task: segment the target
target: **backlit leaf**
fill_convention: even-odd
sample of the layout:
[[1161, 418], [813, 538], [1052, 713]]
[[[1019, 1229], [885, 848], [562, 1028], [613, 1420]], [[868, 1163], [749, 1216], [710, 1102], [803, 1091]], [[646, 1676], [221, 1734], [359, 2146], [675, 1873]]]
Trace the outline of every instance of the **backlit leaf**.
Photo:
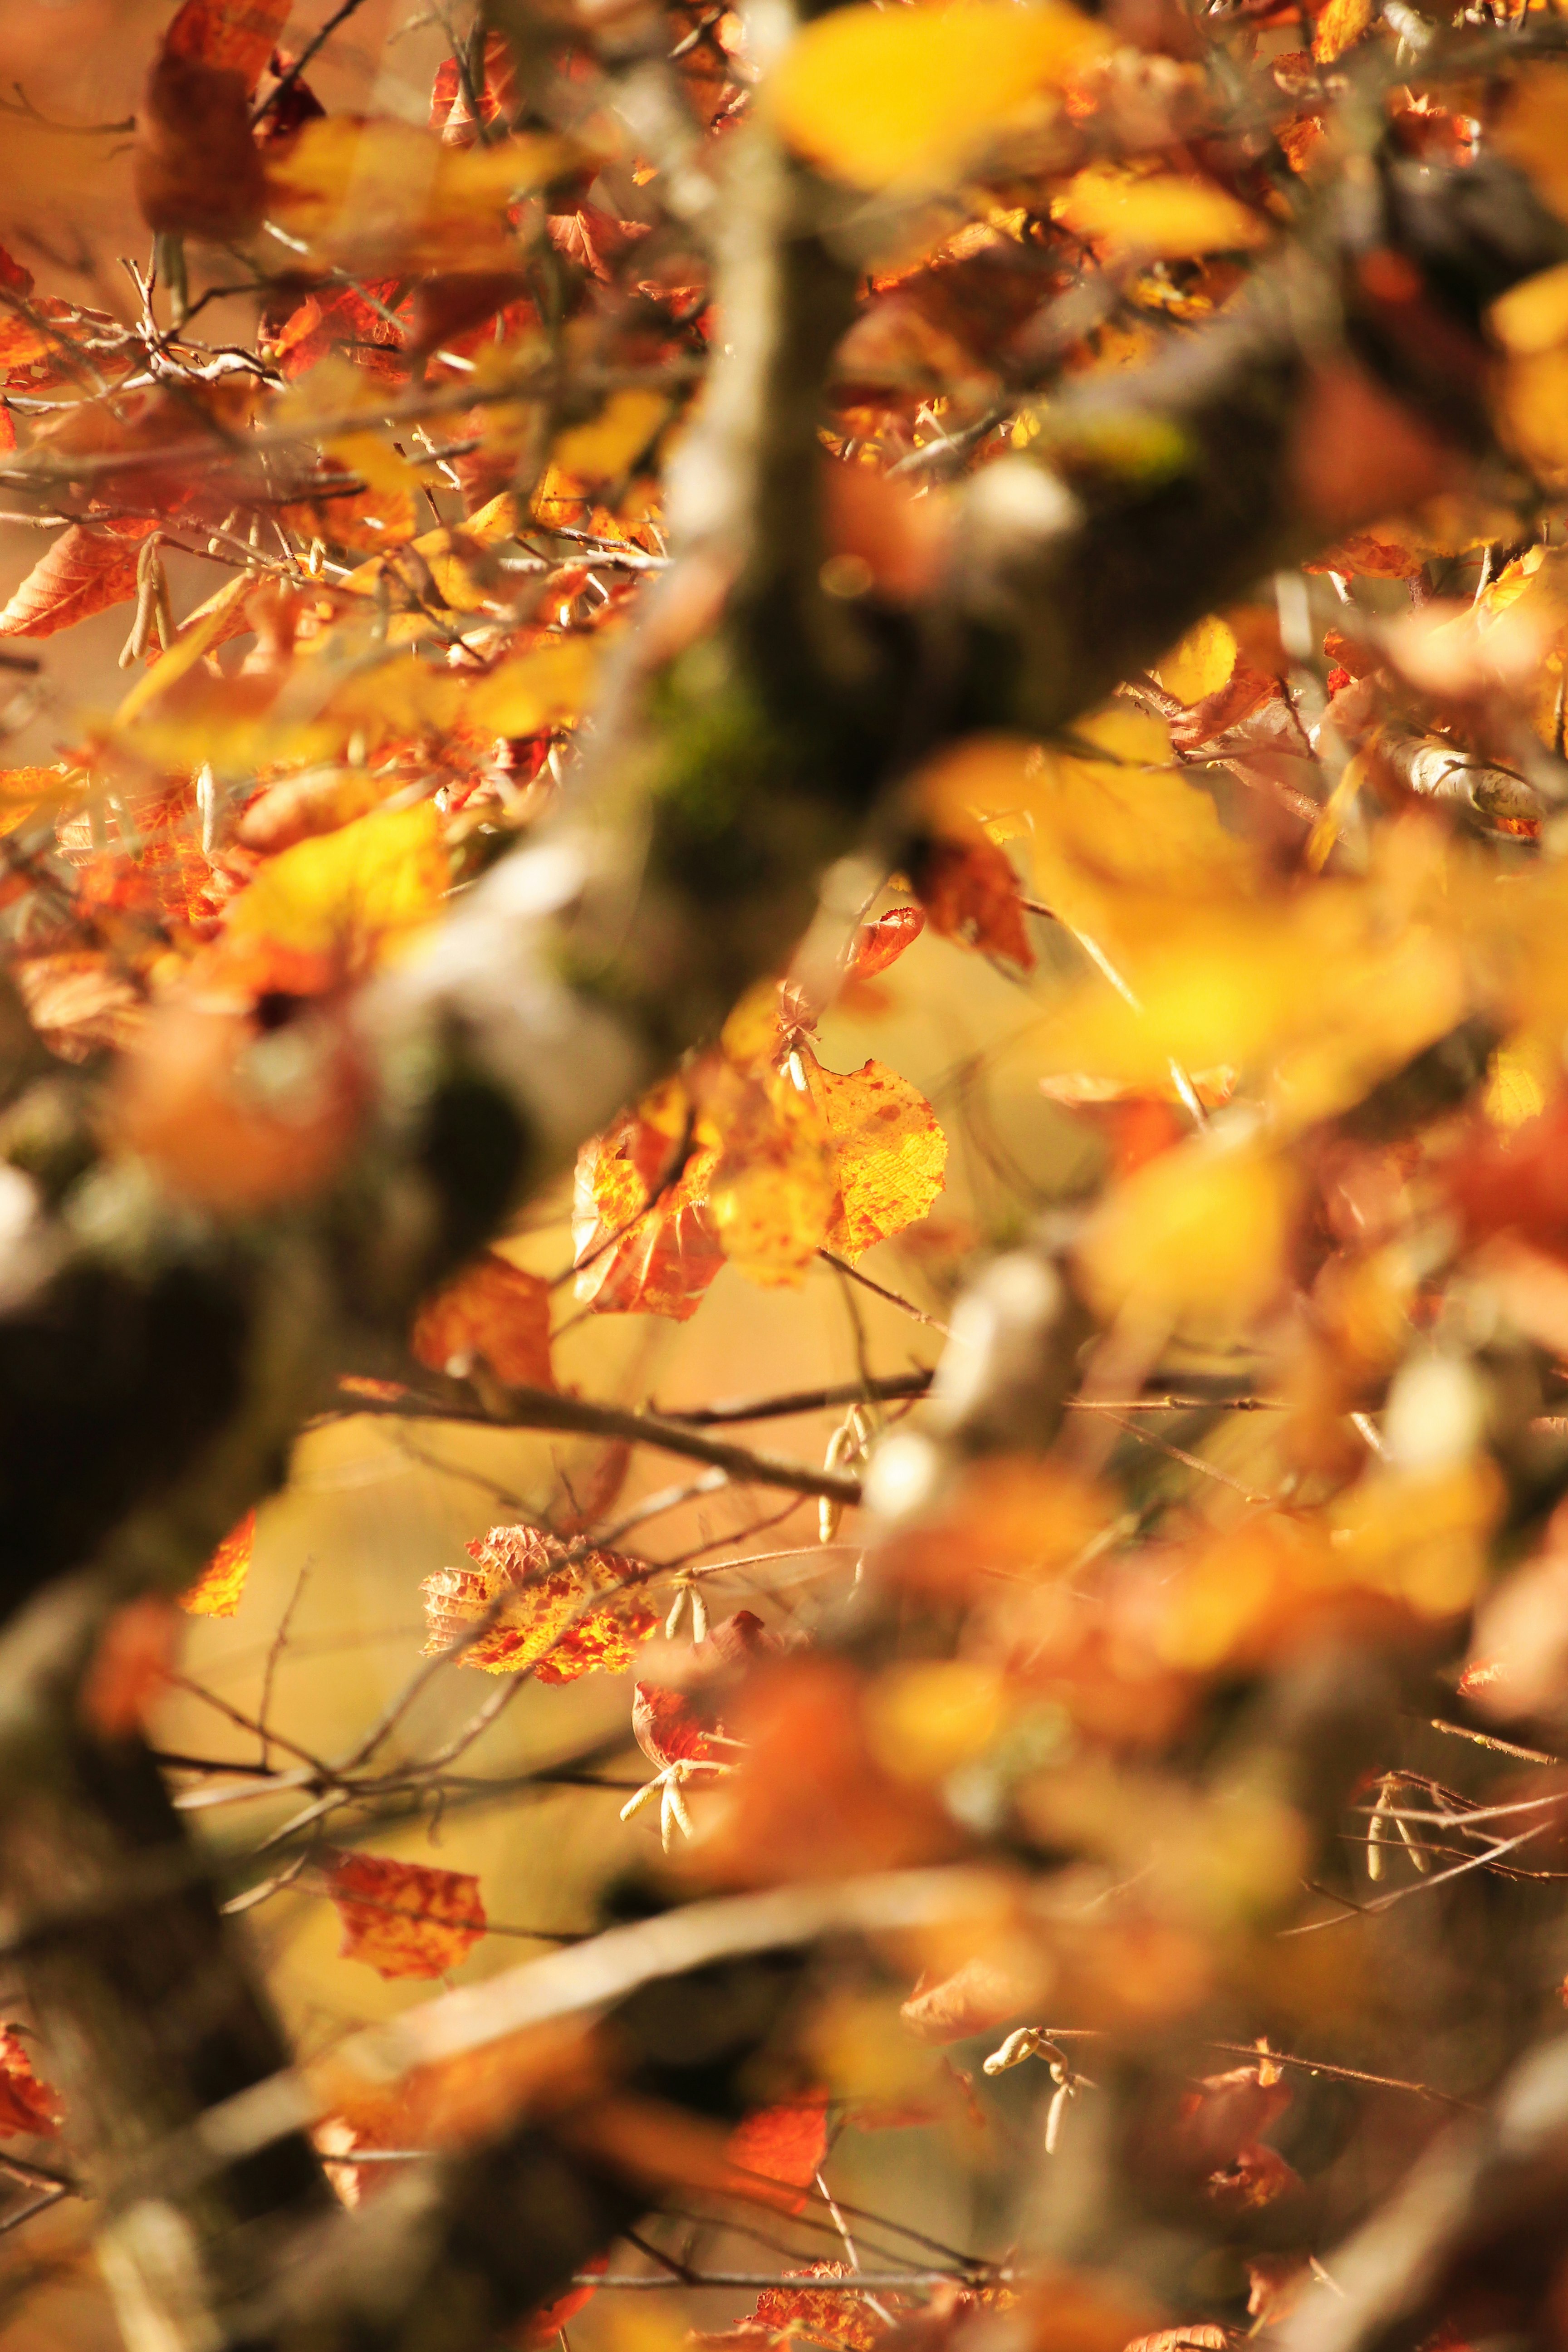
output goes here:
[[1268, 229], [1260, 218], [1212, 182], [1165, 175], [1136, 178], [1097, 164], [1079, 173], [1052, 208], [1054, 215], [1076, 235], [1107, 245], [1118, 253], [1176, 258], [1219, 251], [1246, 249], [1265, 240]]
[[309, 247], [314, 258], [363, 270], [388, 266], [403, 269], [503, 269], [515, 265], [517, 250], [505, 216], [509, 201], [555, 178], [582, 152], [565, 139], [543, 134], [468, 150], [447, 146], [431, 131], [385, 120], [364, 123], [346, 115], [309, 121], [285, 152], [268, 156], [268, 215]]
[[720, 1155], [716, 1139], [697, 1142], [694, 1108], [683, 1087], [674, 1080], [663, 1083], [580, 1151], [576, 1167], [573, 1224], [576, 1297], [605, 1311], [657, 1313], [682, 1321], [693, 1315], [724, 1259], [707, 1193]]
[[865, 5], [842, 8], [806, 25], [772, 79], [771, 100], [785, 136], [797, 150], [828, 172], [859, 187], [883, 188], [906, 180], [939, 180], [957, 171], [970, 153], [1109, 46], [1098, 26], [1058, 0], [1014, 6], [1011, 0], [953, 0], [952, 4], [887, 12]]
[[442, 1569], [422, 1583], [429, 1634], [424, 1654], [437, 1655], [482, 1621], [494, 1620], [461, 1651], [462, 1663], [494, 1674], [531, 1669], [539, 1682], [569, 1683], [592, 1671], [622, 1672], [634, 1662], [637, 1648], [661, 1622], [663, 1612], [648, 1597], [635, 1562], [614, 1552], [569, 1547], [534, 1527], [499, 1526], [466, 1547], [477, 1569]]
[[363, 1960], [385, 1979], [440, 1977], [460, 1964], [488, 1928], [478, 1877], [361, 1852], [335, 1853], [325, 1872], [326, 1889], [339, 1911], [344, 1931], [339, 1957]]
[[1140, 1312], [1177, 1324], [1189, 1319], [1232, 1328], [1244, 1327], [1271, 1298], [1281, 1282], [1293, 1202], [1292, 1179], [1281, 1161], [1259, 1150], [1220, 1150], [1200, 1139], [1146, 1164], [1113, 1191], [1090, 1218], [1079, 1245], [1078, 1259], [1092, 1296], [1104, 1313], [1112, 1314], [1135, 1304]]
[[948, 1143], [930, 1105], [914, 1087], [880, 1063], [868, 1059], [859, 1070], [840, 1074], [819, 1067], [812, 1074], [825, 1107], [840, 1201], [827, 1233], [828, 1246], [853, 1262], [878, 1241], [892, 1237], [925, 1215], [943, 1188]]
[[409, 1342], [416, 1360], [437, 1371], [480, 1358], [499, 1380], [508, 1385], [552, 1386], [550, 1352], [550, 1286], [493, 1251], [487, 1251], [419, 1309]]
[[300, 842], [274, 857], [234, 904], [220, 950], [224, 971], [240, 976], [258, 993], [268, 989], [307, 996], [363, 973], [406, 944], [436, 914], [449, 882], [449, 870], [434, 807], [427, 801], [411, 809], [376, 812], [322, 836]]
[[57, 2093], [37, 2075], [28, 2051], [14, 2027], [0, 2022], [0, 2137], [56, 2137], [64, 2115], [64, 2106]]
[[753, 2200], [759, 2194], [785, 2212], [802, 2211], [813, 2182], [827, 2156], [829, 2095], [823, 2092], [762, 2110], [746, 2116], [730, 2136], [727, 2155], [737, 2171], [780, 2184], [777, 2196], [763, 2189], [756, 2179], [739, 2184]]
[[231, 1618], [238, 1610], [253, 1557], [256, 1515], [252, 1509], [242, 1518], [218, 1546], [198, 1580], [180, 1596], [180, 1605], [190, 1614]]
[[153, 527], [151, 523], [136, 522], [115, 525], [71, 525], [54, 541], [0, 611], [0, 635], [44, 637], [135, 596], [140, 543]]

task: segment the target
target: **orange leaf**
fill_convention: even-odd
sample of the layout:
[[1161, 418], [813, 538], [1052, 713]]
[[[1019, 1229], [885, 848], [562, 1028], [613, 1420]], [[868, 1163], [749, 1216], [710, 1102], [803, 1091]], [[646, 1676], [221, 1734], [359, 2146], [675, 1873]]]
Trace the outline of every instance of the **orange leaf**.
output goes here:
[[900, 906], [890, 908], [871, 922], [861, 927], [856, 936], [849, 971], [852, 977], [865, 979], [887, 970], [923, 931], [926, 917], [919, 906]]
[[[547, 2352], [568, 2322], [584, 2307], [597, 2289], [593, 2284], [582, 2284], [573, 2286], [549, 2305], [533, 2314], [508, 2340], [521, 2347], [521, 2352]], [[586, 2260], [580, 2266], [582, 2273], [602, 2274], [608, 2269], [608, 2254], [601, 2254]]]
[[437, 1655], [500, 1603], [496, 1621], [463, 1651], [461, 1663], [498, 1674], [531, 1668], [540, 1682], [567, 1684], [592, 1671], [621, 1672], [632, 1664], [635, 1649], [660, 1622], [660, 1612], [640, 1587], [620, 1590], [637, 1570], [637, 1563], [613, 1552], [594, 1549], [576, 1559], [554, 1538], [526, 1525], [502, 1526], [466, 1546], [478, 1570], [444, 1569], [422, 1582], [429, 1633], [424, 1654]]
[[716, 1146], [695, 1144], [693, 1108], [679, 1080], [663, 1083], [582, 1150], [577, 1161], [573, 1223], [577, 1297], [602, 1311], [657, 1313], [683, 1322], [693, 1314], [722, 1263], [723, 1254], [705, 1194], [719, 1155]]
[[339, 1957], [363, 1959], [384, 1978], [437, 1978], [459, 1964], [488, 1929], [477, 1877], [360, 1852], [334, 1855], [327, 1873], [327, 1890], [339, 1909], [345, 1932]]
[[945, 936], [959, 938], [983, 950], [1005, 958], [1026, 971], [1033, 970], [1035, 956], [1026, 936], [1016, 871], [1001, 847], [979, 835], [970, 840], [937, 839], [925, 846], [915, 878], [918, 893], [935, 929]]
[[294, 0], [185, 0], [165, 32], [163, 53], [241, 73], [248, 88], [254, 88], [267, 66], [289, 18]]
[[137, 521], [91, 526], [72, 525], [55, 541], [23, 580], [0, 614], [0, 635], [43, 637], [136, 596], [138, 544], [154, 528], [151, 522]]
[[729, 2137], [728, 2156], [740, 2175], [759, 2175], [781, 2186], [783, 2195], [761, 2189], [757, 2179], [744, 2178], [734, 2186], [754, 2200], [760, 2195], [783, 2211], [797, 2214], [804, 2207], [815, 2177], [826, 2159], [828, 2143], [828, 2093], [821, 2092], [799, 2100], [761, 2110], [744, 2118]]
[[[439, 131], [444, 145], [468, 147], [476, 144], [479, 131], [464, 89], [456, 58], [449, 56], [441, 63], [435, 77], [428, 117], [430, 128]], [[492, 30], [487, 36], [482, 85], [478, 93], [479, 116], [486, 125], [513, 114], [519, 104], [510, 46], [501, 32]]]
[[58, 2131], [65, 2110], [58, 2094], [37, 2077], [26, 2050], [13, 2028], [0, 2023], [0, 2137], [33, 2136], [52, 2137]]
[[[889, 2331], [889, 2326], [861, 2294], [831, 2292], [820, 2286], [806, 2284], [765, 2289], [752, 2313], [731, 2330], [717, 2334], [698, 2334], [692, 2340], [706, 2352], [746, 2352], [759, 2343], [803, 2337], [848, 2352], [869, 2352]], [[832, 2281], [854, 2276], [847, 2263], [820, 2261], [787, 2276], [805, 2282]]]
[[509, 1386], [553, 1387], [550, 1353], [550, 1291], [544, 1280], [516, 1266], [494, 1251], [488, 1251], [421, 1307], [412, 1332], [411, 1348], [417, 1361], [441, 1372], [456, 1360], [482, 1358], [497, 1379]]
[[180, 1597], [180, 1605], [189, 1613], [229, 1618], [237, 1613], [251, 1565], [257, 1513], [252, 1509], [242, 1518], [218, 1546], [197, 1581]]
[[151, 1703], [159, 1696], [167, 1678], [180, 1624], [174, 1606], [159, 1595], [143, 1595], [115, 1611], [103, 1628], [78, 1694], [79, 1713], [99, 1738], [108, 1740], [124, 1739], [141, 1732]]
[[818, 1067], [812, 1074], [826, 1115], [841, 1203], [827, 1231], [827, 1246], [853, 1261], [879, 1241], [892, 1236], [924, 1216], [943, 1187], [948, 1143], [931, 1107], [918, 1089], [880, 1063], [869, 1058], [858, 1071], [840, 1074]]

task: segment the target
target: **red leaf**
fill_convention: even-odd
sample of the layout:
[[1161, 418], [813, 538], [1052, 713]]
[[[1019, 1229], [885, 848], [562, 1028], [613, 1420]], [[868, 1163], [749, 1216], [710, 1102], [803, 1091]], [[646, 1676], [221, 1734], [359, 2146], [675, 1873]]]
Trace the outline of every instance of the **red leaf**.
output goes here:
[[[532, 2315], [508, 2340], [520, 2347], [520, 2352], [545, 2352], [566, 2325], [585, 2305], [596, 2291], [593, 2284], [574, 2285], [555, 2300]], [[603, 2275], [608, 2267], [608, 2255], [599, 2254], [581, 2263], [581, 2271]]]
[[827, 2153], [829, 2095], [825, 2091], [762, 2110], [747, 2116], [730, 2137], [727, 2154], [738, 2175], [759, 2176], [778, 2186], [776, 2190], [763, 2189], [754, 2178], [738, 2178], [733, 2186], [753, 2199], [760, 2197], [784, 2212], [797, 2213], [805, 2207], [811, 2186]]
[[0, 2137], [33, 2136], [52, 2137], [58, 2132], [65, 2109], [57, 2093], [37, 2076], [25, 2046], [12, 2028], [0, 2023]]
[[0, 611], [0, 636], [44, 637], [136, 596], [138, 546], [155, 526], [147, 521], [90, 526], [72, 525], [53, 541]]
[[858, 930], [848, 972], [852, 978], [865, 979], [887, 970], [904, 953], [924, 929], [926, 916], [920, 906], [894, 907]]
[[714, 1738], [703, 1724], [692, 1699], [684, 1692], [660, 1685], [638, 1682], [635, 1689], [632, 1722], [635, 1738], [647, 1758], [661, 1770], [679, 1761], [728, 1762], [733, 1759], [733, 1749]]
[[164, 35], [163, 54], [236, 72], [242, 77], [247, 90], [255, 87], [269, 60], [289, 16], [294, 0], [184, 0]]
[[328, 1890], [342, 1916], [345, 1934], [339, 1957], [363, 1959], [384, 1978], [437, 1978], [458, 1965], [488, 1930], [477, 1877], [362, 1853], [346, 1853], [334, 1855], [327, 1872]]

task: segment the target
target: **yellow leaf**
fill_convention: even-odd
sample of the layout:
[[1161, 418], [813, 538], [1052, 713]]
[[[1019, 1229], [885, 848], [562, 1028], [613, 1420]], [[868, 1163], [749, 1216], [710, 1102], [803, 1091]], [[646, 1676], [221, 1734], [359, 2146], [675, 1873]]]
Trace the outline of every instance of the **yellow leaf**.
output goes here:
[[234, 903], [219, 950], [224, 964], [265, 971], [268, 986], [305, 994], [366, 971], [409, 941], [437, 913], [450, 879], [437, 812], [428, 801], [409, 810], [380, 810], [279, 853]]
[[308, 121], [282, 154], [268, 163], [268, 218], [307, 246], [314, 257], [362, 268], [380, 262], [405, 273], [450, 268], [476, 270], [516, 267], [516, 249], [505, 215], [512, 197], [545, 185], [584, 157], [581, 146], [559, 136], [520, 137], [469, 150], [446, 146], [435, 133], [389, 120], [363, 122], [344, 114]]
[[1561, 263], [1520, 282], [1491, 305], [1488, 320], [1498, 341], [1511, 353], [1524, 357], [1549, 351], [1568, 340], [1568, 263]]
[[500, 666], [495, 672], [465, 687], [462, 709], [465, 720], [474, 730], [508, 737], [521, 737], [580, 717], [589, 702], [599, 648], [594, 638], [580, 636], [550, 641]]
[[1373, 0], [1330, 0], [1313, 26], [1312, 57], [1319, 64], [1333, 62], [1355, 43], [1369, 28], [1373, 20]]
[[1559, 63], [1523, 67], [1514, 81], [1512, 101], [1491, 134], [1498, 150], [1529, 173], [1542, 199], [1560, 215], [1568, 217], [1568, 142], [1563, 130], [1568, 121], [1568, 67]]
[[1553, 485], [1568, 480], [1568, 348], [1555, 348], [1511, 357], [1506, 364], [1498, 401], [1499, 421], [1505, 437], [1535, 474]]
[[705, 1110], [723, 1138], [723, 1150], [708, 1196], [721, 1246], [743, 1275], [763, 1286], [793, 1286], [800, 1284], [826, 1235], [838, 1199], [834, 1157], [825, 1119], [810, 1094], [796, 1087], [788, 1065], [765, 1082], [746, 1079], [727, 1067], [715, 1077], [722, 1099], [705, 1101]]
[[225, 635], [231, 614], [258, 584], [255, 575], [242, 572], [228, 582], [175, 636], [174, 641], [139, 677], [123, 699], [112, 721], [117, 731], [124, 730], [152, 702], [193, 668], [197, 661]]
[[616, 482], [648, 446], [670, 412], [671, 404], [667, 396], [647, 389], [625, 387], [612, 394], [598, 416], [589, 423], [569, 428], [557, 437], [552, 454], [555, 467], [587, 491], [596, 491]]
[[879, 1061], [868, 1059], [859, 1070], [841, 1075], [817, 1066], [811, 1075], [826, 1113], [841, 1202], [826, 1234], [826, 1246], [853, 1262], [876, 1243], [898, 1234], [924, 1216], [943, 1189], [948, 1142], [929, 1102], [913, 1086]]
[[788, 142], [831, 174], [868, 189], [951, 177], [972, 152], [1111, 45], [1100, 28], [1066, 5], [1014, 5], [1014, 0], [954, 0], [954, 4], [884, 9], [866, 5], [844, 7], [815, 20], [800, 33], [773, 76], [770, 96]]
[[1227, 623], [1215, 614], [1199, 621], [1162, 660], [1153, 673], [1165, 691], [1184, 704], [1193, 705], [1224, 687], [1230, 678], [1237, 658], [1238, 644]]
[[226, 1618], [237, 1614], [251, 1565], [257, 1517], [254, 1510], [247, 1513], [216, 1549], [199, 1578], [180, 1598], [180, 1604], [188, 1613]]
[[1172, 175], [1133, 179], [1108, 166], [1093, 165], [1079, 173], [1052, 205], [1052, 215], [1075, 234], [1110, 245], [1121, 252], [1176, 258], [1219, 251], [1246, 249], [1265, 241], [1269, 230], [1263, 220], [1212, 182]]
[[1078, 1245], [1077, 1259], [1092, 1303], [1108, 1316], [1131, 1306], [1152, 1319], [1229, 1330], [1241, 1330], [1270, 1301], [1280, 1285], [1295, 1193], [1289, 1168], [1280, 1159], [1258, 1148], [1219, 1146], [1205, 1137], [1160, 1155], [1114, 1189], [1092, 1215]]

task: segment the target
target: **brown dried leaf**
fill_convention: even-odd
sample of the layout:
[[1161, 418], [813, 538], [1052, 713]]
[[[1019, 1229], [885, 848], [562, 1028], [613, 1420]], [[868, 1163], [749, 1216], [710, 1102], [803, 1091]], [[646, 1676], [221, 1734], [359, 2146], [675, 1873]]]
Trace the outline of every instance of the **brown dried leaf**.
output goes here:
[[156, 231], [216, 241], [239, 240], [256, 229], [266, 209], [266, 183], [262, 154], [251, 134], [247, 82], [243, 72], [165, 49], [148, 73], [132, 153], [136, 201], [145, 221]]
[[940, 932], [1010, 961], [1026, 971], [1033, 969], [1035, 959], [1026, 933], [1016, 874], [1004, 850], [979, 834], [968, 840], [934, 839], [923, 850], [913, 881], [933, 927]]

